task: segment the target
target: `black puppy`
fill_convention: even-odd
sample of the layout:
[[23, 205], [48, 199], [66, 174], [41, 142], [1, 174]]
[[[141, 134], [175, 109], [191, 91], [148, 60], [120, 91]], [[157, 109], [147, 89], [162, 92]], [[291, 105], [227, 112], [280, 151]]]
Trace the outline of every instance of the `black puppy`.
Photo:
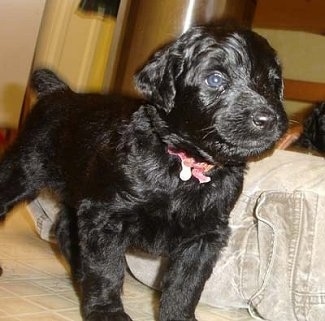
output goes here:
[[40, 70], [34, 73], [32, 81], [40, 99], [30, 114], [20, 135], [0, 164], [0, 215], [5, 215], [18, 201], [34, 199], [42, 189], [49, 189], [55, 192], [61, 200], [63, 208], [57, 227], [57, 237], [62, 250], [71, 263], [82, 289], [82, 312], [85, 320], [125, 321], [131, 318], [124, 312], [120, 296], [125, 268], [124, 254], [128, 247], [140, 248], [155, 254], [170, 256], [170, 265], [165, 277], [161, 297], [160, 320], [195, 320], [194, 312], [202, 290], [222, 249], [227, 243], [229, 233], [228, 218], [241, 190], [247, 159], [270, 149], [287, 128], [287, 119], [282, 106], [282, 83], [281, 70], [275, 53], [265, 39], [251, 31], [208, 27], [194, 27], [170, 45], [156, 53], [146, 66], [136, 75], [136, 86], [147, 100], [143, 102], [110, 95], [76, 94], [50, 71]]
[[302, 134], [296, 143], [296, 145], [309, 149], [317, 151], [320, 153], [325, 153], [325, 102], [321, 102], [316, 104], [313, 109], [304, 122], [303, 130]]

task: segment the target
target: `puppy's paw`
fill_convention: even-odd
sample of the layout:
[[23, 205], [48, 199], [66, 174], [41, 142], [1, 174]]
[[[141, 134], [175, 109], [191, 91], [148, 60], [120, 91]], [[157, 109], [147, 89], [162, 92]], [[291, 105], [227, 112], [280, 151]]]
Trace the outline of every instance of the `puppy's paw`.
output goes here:
[[94, 312], [90, 313], [88, 317], [84, 320], [89, 321], [132, 321], [132, 319], [123, 311], [119, 311], [117, 312]]

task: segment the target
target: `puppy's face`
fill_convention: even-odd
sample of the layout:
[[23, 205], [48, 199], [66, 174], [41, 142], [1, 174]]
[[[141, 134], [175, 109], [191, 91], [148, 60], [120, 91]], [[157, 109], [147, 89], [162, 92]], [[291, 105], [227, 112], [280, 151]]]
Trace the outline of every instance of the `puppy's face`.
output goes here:
[[165, 111], [167, 122], [171, 132], [175, 133], [199, 148], [214, 160], [244, 159], [250, 156], [258, 154], [273, 146], [287, 128], [287, 119], [282, 104], [282, 94], [283, 90], [281, 69], [274, 51], [264, 38], [251, 31], [245, 30], [233, 30], [217, 28], [197, 27], [191, 29], [170, 46], [157, 53], [153, 58], [136, 77], [137, 85], [141, 92], [153, 103]]

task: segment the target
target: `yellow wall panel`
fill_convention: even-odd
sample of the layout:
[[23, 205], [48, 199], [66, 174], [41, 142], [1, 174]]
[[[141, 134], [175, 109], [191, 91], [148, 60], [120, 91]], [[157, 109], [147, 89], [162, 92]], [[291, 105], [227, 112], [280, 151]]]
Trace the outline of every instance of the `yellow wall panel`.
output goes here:
[[68, 81], [72, 88], [78, 91], [101, 90], [115, 24], [115, 18], [109, 17], [103, 17], [93, 13], [83, 13], [78, 8], [80, 0], [48, 0], [40, 34], [34, 62], [34, 68], [45, 67], [52, 69], [57, 72]]

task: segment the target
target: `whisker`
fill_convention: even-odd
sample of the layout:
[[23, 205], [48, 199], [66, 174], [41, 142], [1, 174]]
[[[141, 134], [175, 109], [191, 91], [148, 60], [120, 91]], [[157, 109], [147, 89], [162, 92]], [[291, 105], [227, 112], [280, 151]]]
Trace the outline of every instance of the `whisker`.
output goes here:
[[212, 130], [216, 127], [213, 125], [206, 127], [202, 129], [199, 130], [203, 132], [210, 130]]
[[214, 130], [211, 130], [211, 131], [205, 134], [202, 138], [202, 139], [206, 139], [209, 135], [213, 134]]
[[201, 138], [204, 139], [205, 139], [215, 131], [215, 126], [213, 125], [206, 127], [200, 130], [200, 132], [207, 133]]

